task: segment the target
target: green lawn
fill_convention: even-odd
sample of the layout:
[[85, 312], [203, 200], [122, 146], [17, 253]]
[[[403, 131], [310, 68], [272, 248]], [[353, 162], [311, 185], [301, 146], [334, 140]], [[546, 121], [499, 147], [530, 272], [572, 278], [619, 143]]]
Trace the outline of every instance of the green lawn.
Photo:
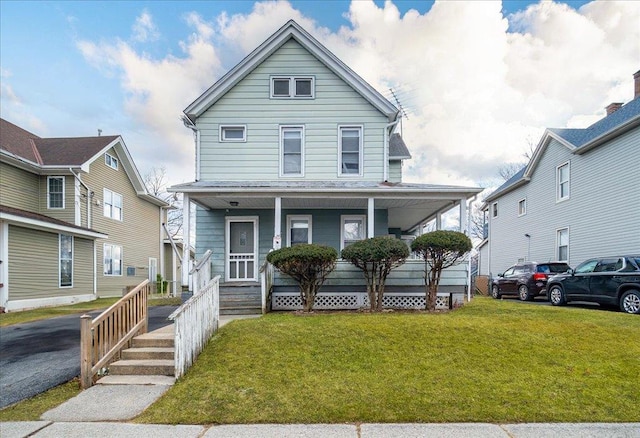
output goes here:
[[259, 319], [236, 321], [221, 329], [198, 359], [194, 367], [156, 403], [138, 418], [139, 422], [181, 424], [245, 423], [436, 422], [640, 422], [638, 375], [640, 368], [640, 317], [623, 313], [567, 307], [536, 306], [513, 301], [477, 298], [459, 310], [446, 313], [336, 313], [305, 316], [273, 313]]

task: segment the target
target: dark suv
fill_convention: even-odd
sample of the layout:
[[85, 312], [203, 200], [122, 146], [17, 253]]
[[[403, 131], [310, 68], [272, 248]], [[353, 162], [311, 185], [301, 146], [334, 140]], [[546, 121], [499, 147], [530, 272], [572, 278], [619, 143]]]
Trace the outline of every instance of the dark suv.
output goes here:
[[582, 263], [568, 273], [551, 277], [548, 282], [549, 293], [548, 297], [552, 305], [562, 305], [569, 301], [587, 301], [606, 305], [619, 307], [622, 311], [633, 314], [640, 314], [640, 254], [631, 256], [619, 256], [590, 259]]
[[548, 277], [557, 274], [566, 272], [570, 269], [569, 265], [563, 262], [549, 262], [545, 263], [525, 262], [512, 266], [492, 280], [492, 288], [491, 293], [494, 298], [499, 298], [503, 295], [518, 295], [521, 301], [533, 300], [535, 296], [546, 294], [547, 281]]

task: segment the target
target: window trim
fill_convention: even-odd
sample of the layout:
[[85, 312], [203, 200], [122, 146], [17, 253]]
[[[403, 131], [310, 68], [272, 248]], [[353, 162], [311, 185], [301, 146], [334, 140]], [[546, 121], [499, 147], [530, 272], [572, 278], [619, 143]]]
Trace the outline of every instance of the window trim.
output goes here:
[[[74, 268], [73, 270], [74, 262], [74, 250], [75, 252], [74, 244], [75, 246], [74, 236], [72, 235], [60, 233], [59, 235], [59, 243], [58, 260], [59, 264], [58, 269], [59, 288], [73, 288], [74, 280]], [[62, 261], [70, 260], [71, 264], [71, 279], [69, 285], [62, 285]], [[63, 237], [67, 237], [71, 239], [71, 255], [70, 259], [63, 258], [62, 255], [62, 241]]]
[[[105, 164], [106, 166], [115, 170], [118, 170], [119, 163], [117, 158], [112, 155], [108, 153], [105, 153]], [[115, 162], [115, 166], [111, 164]]]
[[498, 216], [498, 202], [493, 202], [491, 205], [491, 217], [493, 218], [497, 218]]
[[348, 220], [362, 220], [362, 225], [363, 235], [361, 240], [366, 239], [367, 225], [367, 215], [340, 215], [340, 249], [341, 251], [345, 248], [344, 229], [345, 222]]
[[[556, 248], [555, 252], [557, 261], [563, 261], [568, 263], [570, 256], [570, 231], [569, 227], [564, 227], [556, 229]], [[566, 259], [560, 259], [560, 237], [562, 231], [566, 231], [567, 242], [566, 245]]]
[[[570, 161], [565, 162], [556, 167], [556, 202], [561, 202], [570, 199], [571, 191], [571, 182], [570, 184], [571, 176], [571, 170]], [[567, 177], [566, 181], [560, 181], [560, 175], [561, 169], [567, 166]], [[566, 196], [561, 197], [561, 185], [565, 183], [567, 184], [567, 192]]]
[[[311, 75], [274, 75], [270, 77], [270, 99], [315, 99], [315, 76]], [[310, 89], [311, 94], [309, 96], [305, 95], [296, 95], [295, 90], [296, 80], [311, 80]], [[274, 95], [274, 84], [275, 80], [288, 80], [289, 90], [288, 95]]]
[[[66, 184], [66, 180], [65, 176], [47, 176], [47, 209], [57, 210], [61, 210], [65, 209]], [[51, 204], [51, 193], [52, 195], [50, 181], [54, 179], [62, 179], [62, 207], [52, 207]], [[58, 192], [53, 192], [56, 193]]]
[[[124, 246], [110, 243], [103, 243], [103, 276], [110, 277], [122, 277], [123, 275], [124, 258], [123, 253], [123, 247]], [[106, 248], [111, 247], [112, 252], [110, 269], [113, 273], [113, 248], [120, 248], [120, 260], [119, 258], [120, 264], [120, 274], [107, 273], [105, 268], [106, 260], [106, 252], [107, 254]]]
[[518, 218], [527, 214], [527, 201], [526, 197], [518, 201]]
[[[364, 174], [363, 163], [364, 165], [364, 130], [363, 125], [357, 124], [346, 124], [342, 125], [338, 125], [338, 177], [362, 177]], [[343, 160], [342, 153], [343, 155], [342, 146], [342, 130], [352, 130], [354, 129], [359, 130], [359, 148], [358, 152], [359, 156], [358, 166], [358, 173], [343, 173], [342, 166]]]
[[[106, 217], [116, 221], [123, 222], [124, 218], [124, 196], [107, 188], [103, 188], [103, 213], [104, 217]], [[120, 204], [121, 202], [120, 211], [120, 218], [113, 217], [113, 195], [116, 195], [120, 197]], [[107, 205], [111, 206], [111, 214], [109, 215], [105, 214], [105, 209]], [[107, 204], [107, 192], [111, 193], [111, 203]]]
[[[247, 136], [247, 125], [219, 125], [219, 142], [246, 142]], [[242, 139], [228, 138], [225, 137], [225, 128], [235, 129], [242, 128]]]
[[313, 240], [312, 239], [312, 215], [287, 215], [286, 220], [286, 227], [287, 232], [286, 237], [287, 237], [286, 246], [289, 247], [291, 246], [291, 239], [292, 221], [297, 220], [306, 220], [308, 227], [308, 239], [307, 243], [311, 244]]
[[[305, 175], [305, 125], [279, 125], [279, 177], [289, 178], [304, 177]], [[300, 151], [300, 173], [285, 173], [284, 136], [284, 132], [288, 130], [289, 131], [299, 130], [301, 138]]]

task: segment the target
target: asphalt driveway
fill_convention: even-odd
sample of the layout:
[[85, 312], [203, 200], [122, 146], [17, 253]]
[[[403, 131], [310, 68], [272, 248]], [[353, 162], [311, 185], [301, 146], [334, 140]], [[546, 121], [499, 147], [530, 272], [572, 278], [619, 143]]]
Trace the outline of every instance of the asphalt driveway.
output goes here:
[[[33, 322], [0, 327], [0, 408], [31, 397], [70, 380], [79, 375], [80, 371], [80, 314], [76, 314]], [[151, 306], [149, 310], [149, 331], [171, 324], [167, 318], [178, 306]], [[89, 313], [95, 317], [100, 311]]]

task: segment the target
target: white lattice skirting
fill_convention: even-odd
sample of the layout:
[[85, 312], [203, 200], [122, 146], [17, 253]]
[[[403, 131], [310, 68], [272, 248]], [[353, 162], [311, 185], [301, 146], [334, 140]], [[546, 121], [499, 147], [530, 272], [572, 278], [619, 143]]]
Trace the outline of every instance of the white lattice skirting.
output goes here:
[[[319, 293], [316, 298], [313, 308], [317, 310], [347, 310], [365, 308], [369, 308], [369, 299], [366, 293], [355, 293]], [[383, 305], [386, 308], [401, 309], [424, 309], [426, 300], [424, 293], [386, 293], [383, 300]], [[299, 293], [287, 292], [275, 292], [272, 297], [272, 310], [297, 310], [302, 309], [302, 302]], [[436, 301], [436, 309], [449, 309], [452, 296], [450, 293], [438, 293]]]

